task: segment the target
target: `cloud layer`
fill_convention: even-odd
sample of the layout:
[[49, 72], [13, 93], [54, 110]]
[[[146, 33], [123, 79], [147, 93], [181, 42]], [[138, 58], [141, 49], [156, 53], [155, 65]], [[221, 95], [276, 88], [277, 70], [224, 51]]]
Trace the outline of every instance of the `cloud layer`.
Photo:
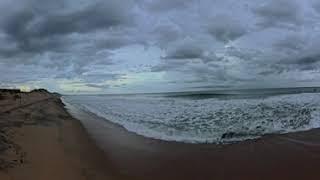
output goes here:
[[319, 44], [320, 40], [320, 24], [318, 20], [320, 16], [320, 5], [317, 1], [279, 0], [250, 0], [240, 1], [232, 0], [220, 1], [200, 0], [196, 1], [172, 0], [95, 0], [91, 1], [61, 0], [52, 1], [46, 0], [2, 0], [0, 4], [1, 15], [0, 20], [0, 71], [6, 74], [0, 77], [1, 87], [17, 87], [28, 84], [33, 87], [44, 87], [63, 92], [121, 92], [148, 91], [185, 90], [202, 87], [266, 87], [318, 85], [320, 62]]

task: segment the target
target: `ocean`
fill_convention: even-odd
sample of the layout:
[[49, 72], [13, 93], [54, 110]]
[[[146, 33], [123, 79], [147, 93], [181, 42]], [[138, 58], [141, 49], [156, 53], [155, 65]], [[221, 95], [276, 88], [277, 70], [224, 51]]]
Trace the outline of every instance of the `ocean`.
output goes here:
[[107, 123], [108, 121], [120, 125], [129, 131], [146, 137], [168, 141], [175, 141], [189, 143], [231, 143], [245, 140], [258, 138], [267, 134], [281, 134], [291, 132], [305, 131], [311, 129], [320, 127], [320, 88], [282, 88], [280, 89], [231, 90], [191, 92], [144, 94], [106, 95], [71, 95], [63, 96], [63, 101], [82, 111], [92, 113], [104, 119]]

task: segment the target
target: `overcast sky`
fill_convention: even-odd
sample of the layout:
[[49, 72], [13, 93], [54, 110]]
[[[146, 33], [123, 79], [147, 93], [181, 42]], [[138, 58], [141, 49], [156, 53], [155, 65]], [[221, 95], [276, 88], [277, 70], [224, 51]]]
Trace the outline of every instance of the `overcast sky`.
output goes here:
[[320, 1], [315, 0], [175, 0], [29, 0], [0, 0], [0, 87], [46, 88], [63, 93], [121, 93], [194, 90], [224, 88], [247, 88], [301, 86], [320, 86]]

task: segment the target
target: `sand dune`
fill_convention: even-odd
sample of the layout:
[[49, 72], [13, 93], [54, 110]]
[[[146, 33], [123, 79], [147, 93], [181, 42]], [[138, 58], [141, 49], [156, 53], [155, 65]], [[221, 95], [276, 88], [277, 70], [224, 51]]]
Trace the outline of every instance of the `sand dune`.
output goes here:
[[74, 119], [64, 110], [63, 105], [58, 96], [44, 92], [20, 93], [12, 92], [3, 93], [0, 102], [0, 135], [1, 140], [0, 165], [1, 169], [0, 174], [0, 180], [12, 179], [17, 180], [51, 180], [60, 180], [103, 179], [112, 179], [111, 168], [108, 168], [107, 160], [103, 152], [96, 147], [78, 121]]

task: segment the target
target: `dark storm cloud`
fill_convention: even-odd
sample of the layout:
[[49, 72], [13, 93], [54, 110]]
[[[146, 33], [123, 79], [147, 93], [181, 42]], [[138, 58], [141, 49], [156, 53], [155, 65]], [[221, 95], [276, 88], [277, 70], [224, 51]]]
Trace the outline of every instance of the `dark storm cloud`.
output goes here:
[[109, 38], [96, 40], [95, 42], [95, 46], [99, 49], [117, 49], [127, 45], [133, 44], [136, 42], [128, 38], [118, 37], [111, 37]]
[[254, 9], [254, 12], [263, 20], [258, 24], [264, 27], [287, 25], [297, 25], [301, 23], [300, 11], [300, 7], [298, 3], [294, 0], [269, 0], [271, 1], [267, 1], [262, 5]]
[[180, 8], [184, 8], [192, 2], [193, 0], [186, 1], [184, 0], [150, 0], [152, 1], [147, 1], [145, 5], [151, 11], [161, 12], [166, 11], [175, 10]]
[[260, 75], [266, 76], [275, 75], [279, 75], [292, 72], [301, 72], [299, 73], [306, 72], [317, 72], [317, 71], [320, 67], [320, 55], [318, 54], [315, 54], [311, 55], [305, 55], [298, 57], [294, 57], [282, 59], [279, 59], [278, 62], [274, 63], [273, 65], [269, 65], [266, 67], [260, 67], [261, 71], [262, 70], [259, 74]]
[[165, 48], [168, 44], [178, 40], [179, 39], [183, 37], [181, 30], [176, 26], [170, 25], [159, 25], [154, 29], [152, 33], [155, 35], [155, 40], [157, 45], [162, 48]]
[[69, 47], [71, 42], [67, 42], [65, 38], [59, 37], [49, 37], [40, 39], [35, 38], [29, 39], [30, 38], [16, 39], [9, 38], [8, 40], [15, 41], [15, 46], [10, 48], [8, 48], [6, 44], [0, 47], [0, 56], [6, 57], [8, 58], [12, 57], [23, 56], [27, 57], [30, 55], [44, 52], [46, 51], [63, 52]]
[[168, 51], [166, 56], [162, 58], [169, 59], [192, 59], [201, 58], [203, 55], [203, 49], [195, 44], [185, 44], [181, 46], [180, 46]]
[[[319, 24], [320, 4], [315, 0], [300, 1], [296, 0], [248, 0], [244, 1], [228, 0], [221, 1], [203, 0], [109, 0], [2, 0], [0, 4], [0, 68], [1, 72], [6, 72], [5, 76], [0, 77], [0, 81], [20, 83], [34, 81], [44, 81], [51, 78], [62, 83], [68, 83], [75, 82], [76, 91], [84, 87], [102, 89], [107, 89], [117, 86], [122, 78], [126, 77], [131, 80], [123, 88], [146, 80], [141, 76], [150, 73], [152, 77], [160, 82], [176, 82], [177, 87], [183, 88], [183, 84], [194, 84], [198, 87], [208, 87], [214, 85], [218, 87], [229, 87], [248, 83], [252, 85], [271, 84], [277, 85], [278, 80], [282, 84], [313, 80], [319, 77], [320, 66], [319, 55], [320, 39]], [[73, 89], [67, 85], [67, 90]], [[106, 85], [114, 80], [113, 84]]]
[[299, 57], [287, 59], [280, 62], [284, 64], [291, 64], [295, 65], [299, 67], [300, 66], [305, 66], [314, 65], [316, 68], [316, 64], [320, 62], [320, 54], [314, 54], [310, 55], [304, 55]]
[[208, 28], [209, 33], [214, 36], [217, 40], [225, 42], [231, 41], [236, 39], [246, 34], [246, 29], [241, 22], [239, 22], [236, 20], [231, 18], [231, 17], [224, 15], [218, 15], [216, 16], [210, 20]]
[[116, 75], [112, 76], [104, 73], [95, 76], [91, 75], [82, 75], [88, 72], [94, 72], [97, 67], [103, 67], [113, 65], [113, 60], [109, 57], [113, 54], [108, 51], [113, 50], [135, 43], [134, 39], [127, 36], [126, 29], [131, 28], [134, 23], [134, 16], [132, 12], [133, 5], [131, 0], [122, 1], [112, 0], [105, 1], [101, 0], [95, 0], [88, 2], [82, 2], [70, 0], [58, 0], [54, 1], [48, 0], [24, 0], [18, 3], [9, 1], [0, 2], [0, 9], [3, 14], [0, 18], [0, 67], [3, 68], [7, 67], [7, 75], [0, 78], [0, 81], [13, 83], [34, 82], [41, 81], [48, 78], [63, 79], [80, 79], [84, 82], [99, 83], [107, 80], [120, 78]]
[[[32, 52], [36, 53], [48, 50], [54, 50], [58, 48], [62, 48], [66, 43], [62, 36], [74, 33], [86, 33], [96, 31], [102, 29], [106, 29], [123, 25], [127, 25], [133, 21], [128, 12], [128, 11], [123, 4], [113, 1], [106, 2], [101, 1], [73, 11], [54, 11], [48, 9], [49, 13], [45, 11], [46, 5], [42, 8], [38, 6], [34, 3], [31, 3], [30, 6], [24, 7], [17, 11], [4, 17], [1, 23], [1, 28], [12, 41], [16, 41], [18, 45], [16, 51], [27, 52]], [[9, 55], [14, 53], [8, 53]], [[35, 7], [31, 5], [36, 5]]]
[[48, 16], [38, 23], [36, 23], [33, 29], [29, 31], [31, 35], [42, 37], [57, 35], [62, 35], [72, 33], [84, 33], [94, 31], [99, 29], [108, 28], [121, 25], [126, 24], [130, 22], [130, 16], [124, 11], [122, 9], [118, 4], [113, 4], [100, 2], [89, 6], [81, 10], [75, 12], [67, 13], [61, 13], [53, 14]]
[[278, 41], [273, 44], [275, 49], [276, 50], [283, 51], [287, 53], [293, 53], [298, 52], [306, 48], [307, 42], [305, 38], [300, 36], [294, 35], [289, 35]]

